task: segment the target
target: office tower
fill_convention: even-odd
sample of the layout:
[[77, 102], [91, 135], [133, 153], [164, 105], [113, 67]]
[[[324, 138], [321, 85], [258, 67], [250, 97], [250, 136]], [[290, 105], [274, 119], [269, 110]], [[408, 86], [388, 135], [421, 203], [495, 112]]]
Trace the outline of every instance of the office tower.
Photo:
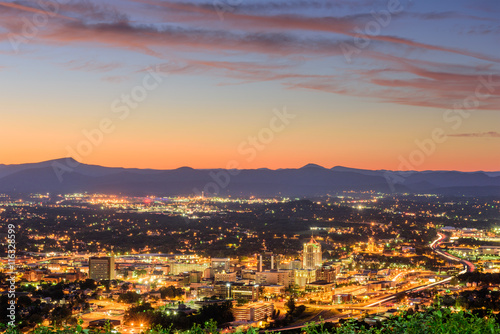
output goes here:
[[304, 243], [303, 254], [303, 269], [315, 269], [322, 265], [322, 255], [321, 246], [312, 236], [311, 239], [308, 243]]
[[89, 278], [96, 281], [105, 280], [110, 280], [115, 279], [115, 268], [114, 257], [89, 257]]

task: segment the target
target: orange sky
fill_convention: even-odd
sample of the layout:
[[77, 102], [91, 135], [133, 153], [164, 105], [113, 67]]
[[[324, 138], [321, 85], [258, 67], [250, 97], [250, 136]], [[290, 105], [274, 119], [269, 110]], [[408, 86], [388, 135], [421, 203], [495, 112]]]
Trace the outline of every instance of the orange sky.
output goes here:
[[[0, 1], [0, 27], [5, 33], [0, 36], [0, 90], [2, 94], [0, 128], [0, 163], [11, 164], [41, 161], [70, 156], [84, 163], [110, 166], [167, 169], [189, 166], [196, 168], [224, 168], [233, 160], [242, 168], [285, 168], [314, 163], [330, 168], [339, 165], [366, 169], [463, 170], [500, 171], [500, 60], [492, 45], [498, 45], [497, 23], [500, 7], [454, 2], [453, 13], [445, 3], [413, 2], [390, 9], [386, 3], [357, 2], [353, 5], [300, 2], [281, 8], [267, 2], [233, 4], [232, 10], [220, 12], [209, 3], [199, 7], [193, 3], [124, 0], [101, 3], [59, 4], [57, 15], [50, 15], [37, 3], [12, 4]], [[390, 22], [382, 25], [372, 12], [390, 14]], [[359, 32], [377, 25], [380, 31], [359, 36]], [[432, 134], [437, 128], [447, 139], [435, 141]], [[44, 26], [36, 26], [39, 15], [49, 15]], [[27, 36], [25, 22], [35, 25], [35, 32]], [[287, 119], [276, 115], [285, 111], [294, 117]], [[17, 36], [14, 42], [5, 36]]]

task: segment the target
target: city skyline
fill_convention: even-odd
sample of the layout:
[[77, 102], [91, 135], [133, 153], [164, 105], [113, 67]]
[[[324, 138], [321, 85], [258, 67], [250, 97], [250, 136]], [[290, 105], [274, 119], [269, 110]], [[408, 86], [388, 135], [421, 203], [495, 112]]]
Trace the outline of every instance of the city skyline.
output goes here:
[[400, 170], [401, 159], [416, 161], [407, 169], [420, 170], [498, 171], [500, 136], [498, 107], [500, 100], [500, 61], [494, 46], [498, 44], [500, 4], [492, 1], [443, 1], [438, 4], [427, 1], [341, 1], [334, 3], [291, 1], [284, 2], [196, 1], [181, 3], [172, 1], [133, 0], [105, 2], [56, 1], [48, 3], [0, 1], [0, 12], [0, 88], [3, 93], [0, 158], [1, 164], [17, 164], [43, 161], [71, 156], [82, 163], [114, 167], [170, 169], [186, 166], [197, 168], [227, 168], [230, 161], [239, 161], [239, 168], [299, 168], [311, 162], [326, 167], [343, 166], [355, 168]]
[[[118, 333], [147, 333], [149, 328], [170, 327], [180, 330], [211, 320], [229, 333], [251, 326], [257, 329], [303, 329], [315, 325], [328, 326], [345, 320], [374, 325], [376, 320], [387, 326], [397, 317], [406, 318], [406, 314], [431, 310], [446, 312], [454, 305], [453, 313], [476, 314], [478, 321], [500, 333], [499, 320], [493, 312], [499, 311], [500, 256], [499, 197], [486, 197], [397, 194], [349, 191], [336, 196], [317, 196], [313, 199], [212, 197], [142, 197], [113, 194], [69, 194], [54, 196], [48, 194], [0, 195], [0, 218], [8, 227], [2, 242], [16, 245], [15, 262], [5, 256], [0, 264], [0, 288], [10, 291], [2, 295], [0, 314], [11, 326], [31, 330], [51, 325], [56, 328], [66, 325], [91, 329], [105, 326], [108, 321]], [[477, 321], [466, 320], [460, 323], [478, 328]]]

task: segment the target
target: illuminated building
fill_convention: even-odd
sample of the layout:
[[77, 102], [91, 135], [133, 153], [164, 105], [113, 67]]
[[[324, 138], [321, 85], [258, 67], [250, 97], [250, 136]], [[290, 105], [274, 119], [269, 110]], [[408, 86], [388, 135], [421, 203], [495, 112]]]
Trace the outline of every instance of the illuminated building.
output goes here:
[[237, 284], [231, 284], [231, 298], [236, 300], [243, 299], [249, 300], [252, 301], [257, 301], [259, 297], [259, 286], [257, 285], [249, 285], [241, 284], [235, 283]]
[[212, 276], [213, 278], [216, 273], [229, 272], [230, 270], [230, 259], [228, 258], [211, 258], [211, 278]]
[[208, 266], [208, 264], [204, 263], [201, 264], [197, 263], [175, 262], [170, 262], [169, 265], [170, 265], [170, 269], [169, 274], [174, 275], [178, 275], [184, 272], [199, 271], [203, 272]]
[[321, 246], [312, 236], [311, 239], [308, 243], [304, 243], [303, 254], [303, 269], [315, 269], [322, 265], [322, 255]]
[[316, 281], [316, 270], [310, 269], [304, 269], [300, 270], [294, 270], [294, 284], [297, 285], [302, 288], [306, 286], [306, 284]]
[[236, 282], [237, 278], [236, 277], [236, 272], [222, 272], [220, 273], [215, 273], [214, 277], [214, 281], [219, 282]]
[[293, 275], [294, 275], [293, 271], [289, 270], [271, 270], [269, 271], [257, 272], [255, 281], [259, 284], [270, 285], [282, 285], [288, 287], [292, 285], [294, 280], [293, 279]]
[[110, 280], [115, 279], [115, 266], [114, 257], [89, 257], [89, 278], [96, 281], [105, 280]]
[[323, 266], [319, 268], [318, 268], [316, 272], [316, 279], [319, 281], [334, 282], [337, 274], [340, 272], [340, 267], [327, 266]]
[[233, 314], [236, 321], [247, 321], [251, 322], [265, 320], [272, 315], [275, 306], [271, 303], [252, 303], [241, 307], [236, 307], [232, 309]]

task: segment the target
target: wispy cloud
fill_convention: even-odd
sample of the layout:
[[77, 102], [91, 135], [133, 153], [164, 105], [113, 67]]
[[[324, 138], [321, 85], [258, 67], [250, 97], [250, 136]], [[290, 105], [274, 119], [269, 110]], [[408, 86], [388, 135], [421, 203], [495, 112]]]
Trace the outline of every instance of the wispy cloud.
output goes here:
[[[454, 103], [475, 92], [480, 75], [489, 76], [493, 82], [500, 82], [499, 58], [494, 54], [483, 54], [465, 43], [455, 47], [429, 40], [420, 40], [397, 33], [383, 33], [370, 35], [370, 44], [357, 56], [362, 66], [328, 66], [317, 72], [302, 69], [312, 61], [330, 59], [345, 63], [341, 45], [358, 37], [357, 28], [374, 19], [370, 9], [375, 3], [367, 0], [352, 1], [342, 0], [334, 5], [314, 0], [271, 1], [258, 3], [246, 2], [232, 6], [225, 12], [223, 22], [216, 14], [217, 9], [212, 2], [185, 2], [146, 0], [121, 1], [119, 8], [90, 1], [61, 3], [57, 13], [38, 29], [36, 37], [29, 41], [35, 47], [39, 45], [82, 47], [96, 47], [136, 52], [152, 56], [160, 64], [169, 67], [170, 72], [185, 75], [208, 74], [247, 82], [276, 81], [289, 89], [311, 89], [330, 93], [357, 96], [394, 104], [440, 108], [451, 108]], [[9, 41], [9, 34], [23, 34], [23, 23], [33, 15], [43, 13], [39, 5], [28, 2], [0, 2], [0, 41]], [[488, 17], [479, 17], [468, 13], [450, 12], [412, 12], [408, 10], [399, 15], [405, 19], [417, 20], [436, 21], [447, 19], [491, 21]], [[97, 72], [111, 72], [122, 65], [109, 62], [103, 63], [84, 60], [72, 61], [62, 64], [69, 69]], [[495, 90], [477, 109], [496, 110], [500, 102], [500, 90]], [[110, 73], [104, 80], [117, 83], [124, 79], [123, 73]], [[348, 14], [331, 15], [339, 8]], [[424, 60], [423, 55], [433, 57], [439, 61]], [[382, 1], [378, 5], [385, 9], [386, 2]]]
[[[236, 29], [247, 29], [251, 30], [258, 29], [298, 30], [340, 34], [352, 38], [359, 38], [359, 32], [355, 30], [365, 23], [373, 19], [372, 13], [362, 13], [340, 17], [331, 16], [289, 15], [270, 15], [250, 13], [242, 13], [234, 11], [228, 11], [224, 13], [224, 24], [233, 26]], [[207, 24], [220, 24], [213, 17], [214, 9], [190, 3], [183, 3], [166, 1], [144, 0], [134, 0], [142, 3], [146, 3], [154, 6], [158, 8], [164, 7], [175, 13], [177, 11], [181, 13], [190, 13], [196, 15], [169, 15], [170, 19], [181, 21], [188, 21], [193, 22], [193, 20]], [[381, 34], [372, 34], [368, 37], [373, 41], [382, 42], [394, 45], [399, 45], [421, 49], [461, 55], [494, 62], [500, 62], [500, 58], [485, 55], [475, 52], [421, 42], [406, 38]], [[450, 15], [450, 13], [438, 15], [437, 13], [429, 16], [433, 18], [437, 16]]]
[[447, 136], [454, 137], [465, 137], [480, 138], [484, 137], [489, 138], [500, 138], [500, 132], [492, 131], [488, 132], [484, 132], [470, 133], [452, 134]]
[[68, 16], [62, 15], [53, 11], [48, 11], [43, 9], [14, 2], [0, 2], [0, 7], [3, 7], [3, 10], [10, 9], [14, 11], [24, 12], [28, 12], [38, 14], [47, 15], [49, 12], [51, 16], [53, 16], [67, 20], [76, 20], [76, 19]]
[[90, 61], [73, 60], [60, 64], [70, 70], [83, 71], [87, 71], [108, 72], [114, 70], [123, 66], [122, 64], [118, 63], [103, 63], [95, 61]]

